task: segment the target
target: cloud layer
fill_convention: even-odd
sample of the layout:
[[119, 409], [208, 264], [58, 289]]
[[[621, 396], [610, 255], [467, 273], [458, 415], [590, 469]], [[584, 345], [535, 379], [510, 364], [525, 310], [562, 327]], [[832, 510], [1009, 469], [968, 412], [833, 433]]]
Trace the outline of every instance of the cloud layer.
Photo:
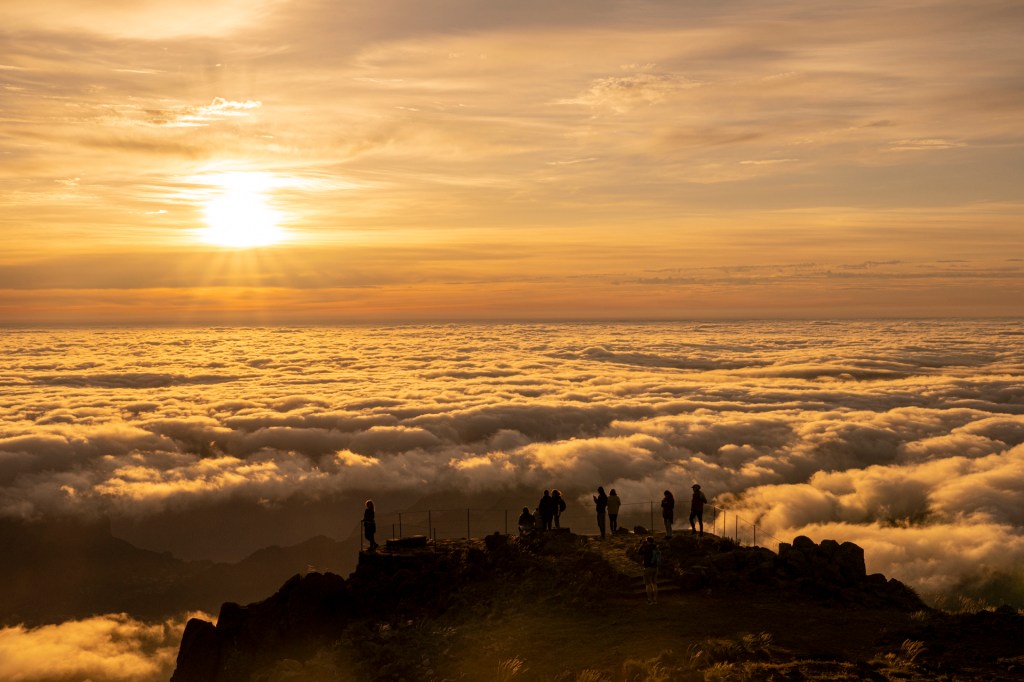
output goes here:
[[871, 566], [935, 593], [1014, 571], [1024, 557], [1020, 529], [1024, 520], [1024, 398], [1020, 393], [1024, 340], [1014, 322], [891, 322], [837, 323], [472, 325], [275, 329], [12, 331], [2, 336], [0, 463], [0, 514], [25, 517], [104, 514], [140, 520], [240, 502], [266, 506], [329, 498], [357, 508], [366, 491], [395, 500], [385, 512], [398, 512], [429, 494], [443, 494], [451, 504], [482, 494], [503, 505], [524, 491], [559, 486], [582, 508], [595, 485], [614, 486], [627, 503], [658, 499], [665, 488], [683, 491], [698, 480], [718, 504], [784, 541], [799, 532], [865, 543]]
[[11, 682], [43, 682], [55, 680], [93, 680], [97, 682], [152, 682], [169, 679], [175, 665], [178, 646], [187, 619], [157, 623], [142, 623], [122, 614], [108, 614], [87, 619], [31, 628], [21, 626], [0, 628], [0, 677]]

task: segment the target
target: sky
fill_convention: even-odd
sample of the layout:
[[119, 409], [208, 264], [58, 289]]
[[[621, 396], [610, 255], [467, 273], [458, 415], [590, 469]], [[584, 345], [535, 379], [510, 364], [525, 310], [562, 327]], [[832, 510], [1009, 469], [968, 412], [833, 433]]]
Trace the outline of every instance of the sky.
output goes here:
[[560, 2], [241, 0], [52, 1], [0, 3], [0, 321], [7, 325], [154, 324], [305, 324], [405, 320], [641, 318], [645, 319], [1014, 316], [1024, 299], [1023, 176], [1024, 8], [1012, 1], [804, 2]]

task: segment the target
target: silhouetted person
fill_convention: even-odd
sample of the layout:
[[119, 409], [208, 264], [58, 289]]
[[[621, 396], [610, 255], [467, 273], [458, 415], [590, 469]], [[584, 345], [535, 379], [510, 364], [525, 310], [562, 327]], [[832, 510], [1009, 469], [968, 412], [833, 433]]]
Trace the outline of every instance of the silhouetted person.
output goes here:
[[614, 534], [618, 529], [617, 520], [619, 509], [621, 505], [621, 501], [616, 492], [615, 489], [611, 489], [608, 498], [607, 507], [610, 530]]
[[530, 532], [534, 532], [534, 530], [537, 526], [537, 521], [532, 514], [529, 513], [529, 507], [523, 507], [522, 512], [519, 516], [519, 535], [524, 536]]
[[369, 543], [369, 551], [375, 551], [379, 546], [375, 540], [376, 527], [375, 518], [374, 504], [372, 500], [367, 500], [365, 503], [364, 513], [362, 521], [365, 536]]
[[597, 495], [592, 496], [596, 506], [597, 523], [600, 531], [600, 537], [604, 540], [606, 536], [605, 517], [608, 502], [608, 498], [602, 486], [597, 487]]
[[699, 535], [703, 536], [703, 514], [704, 506], [707, 502], [707, 498], [701, 490], [701, 486], [697, 484], [692, 485], [693, 493], [691, 502], [689, 518], [689, 522], [691, 526], [692, 532], [696, 532], [696, 524], [699, 524]]
[[560, 528], [560, 517], [566, 508], [566, 503], [560, 491], [555, 488], [552, 492], [552, 498], [555, 502], [554, 521], [554, 525], [556, 528]]
[[660, 562], [660, 552], [655, 544], [653, 536], [647, 536], [642, 542], [638, 551], [641, 557], [644, 570], [644, 582], [647, 599], [648, 604], [657, 604], [657, 576], [658, 566]]
[[672, 539], [672, 526], [674, 519], [674, 509], [675, 503], [673, 495], [669, 490], [665, 490], [663, 498], [661, 502], [662, 514], [666, 532], [667, 539]]
[[539, 502], [537, 507], [540, 517], [542, 530], [550, 530], [552, 526], [552, 522], [555, 515], [556, 505], [555, 501], [551, 496], [548, 490], [544, 490], [543, 495]]

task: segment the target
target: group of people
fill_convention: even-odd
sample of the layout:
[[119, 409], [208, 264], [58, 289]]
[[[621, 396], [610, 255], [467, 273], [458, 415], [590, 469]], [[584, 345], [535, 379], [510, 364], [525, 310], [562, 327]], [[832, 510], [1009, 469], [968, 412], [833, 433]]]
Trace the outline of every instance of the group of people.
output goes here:
[[[567, 506], [560, 490], [544, 490], [536, 508], [536, 513], [531, 513], [528, 507], [524, 507], [518, 521], [518, 525], [520, 536], [536, 529], [547, 530], [560, 527], [560, 518]], [[614, 488], [606, 495], [603, 486], [598, 486], [597, 491], [593, 498], [596, 509], [597, 525], [602, 539], [606, 538], [606, 517], [612, 534], [618, 530], [618, 515], [622, 503]], [[689, 523], [693, 532], [703, 535], [703, 512], [707, 499], [699, 484], [693, 484], [690, 508]], [[379, 546], [375, 540], [376, 526], [373, 500], [366, 500], [362, 522], [364, 534], [369, 543], [370, 552]], [[675, 513], [675, 500], [671, 491], [665, 490], [660, 504], [667, 538], [672, 539]], [[656, 585], [654, 598], [656, 602]], [[648, 544], [645, 539], [644, 548]]]
[[606, 495], [602, 486], [598, 486], [597, 490], [597, 494], [592, 496], [596, 506], [598, 528], [602, 539], [606, 538], [605, 515], [607, 511], [610, 528], [612, 533], [616, 532], [618, 528], [618, 513], [621, 506], [621, 500], [617, 494], [615, 489], [611, 489], [610, 493]]
[[[688, 519], [692, 532], [699, 532], [699, 535], [703, 536], [703, 516], [704, 506], [708, 501], [699, 484], [693, 484], [690, 511]], [[669, 490], [665, 490], [661, 504], [662, 514], [667, 538], [671, 539], [673, 535], [673, 529], [675, 502], [673, 494]]]
[[[523, 507], [518, 523], [519, 531], [521, 535], [537, 529], [550, 530], [553, 522], [556, 529], [560, 527], [559, 519], [567, 506], [559, 490], [545, 491], [533, 514], [528, 507]], [[603, 486], [599, 486], [592, 498], [595, 504], [597, 525], [602, 539], [606, 537], [607, 528], [614, 534], [618, 529], [618, 515], [622, 503], [614, 488], [606, 494]], [[703, 535], [703, 512], [707, 499], [699, 484], [694, 484], [688, 520], [693, 532]], [[673, 538], [673, 526], [675, 518], [675, 500], [671, 491], [665, 490], [661, 502], [662, 516], [667, 538]]]
[[[547, 530], [560, 527], [560, 518], [567, 506], [560, 490], [545, 490], [536, 507], [536, 513], [532, 513], [528, 507], [523, 507], [518, 523], [520, 535], [531, 533], [538, 529]], [[647, 535], [637, 549], [642, 564], [647, 604], [657, 604], [657, 574], [661, 555], [652, 535]], [[602, 539], [606, 538], [606, 516], [612, 533], [618, 530], [618, 515], [622, 503], [614, 488], [606, 495], [603, 486], [599, 486], [593, 498], [596, 510], [597, 525]], [[692, 532], [703, 535], [703, 510], [708, 501], [699, 484], [693, 484], [689, 520]], [[379, 546], [375, 540], [376, 526], [373, 500], [366, 500], [362, 522], [364, 534], [369, 543], [369, 551], [375, 551]], [[665, 490], [660, 504], [667, 539], [672, 539], [675, 514], [675, 500], [671, 491]]]

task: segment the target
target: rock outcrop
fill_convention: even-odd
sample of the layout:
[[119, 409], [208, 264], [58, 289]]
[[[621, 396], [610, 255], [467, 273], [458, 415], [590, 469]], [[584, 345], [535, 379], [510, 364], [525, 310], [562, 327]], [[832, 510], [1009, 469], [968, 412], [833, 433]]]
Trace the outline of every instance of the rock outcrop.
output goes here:
[[795, 538], [792, 543], [781, 543], [778, 554], [764, 548], [739, 546], [726, 539], [711, 537], [699, 538], [685, 534], [674, 537], [663, 553], [663, 563], [684, 590], [713, 589], [747, 590], [752, 592], [767, 590], [790, 596], [851, 605], [908, 610], [927, 608], [914, 591], [899, 581], [879, 574], [868, 575], [865, 568], [864, 551], [857, 545], [849, 542], [839, 543], [833, 540], [824, 540], [818, 545], [805, 535]]
[[303, 657], [330, 639], [355, 611], [355, 603], [346, 580], [334, 574], [311, 573], [303, 577], [297, 575], [288, 580], [276, 594], [264, 601], [245, 606], [229, 602], [222, 605], [216, 626], [199, 618], [188, 621], [182, 640], [176, 670], [172, 678], [173, 682], [194, 682], [220, 680], [251, 680], [253, 670], [257, 670], [269, 661], [285, 657]]

